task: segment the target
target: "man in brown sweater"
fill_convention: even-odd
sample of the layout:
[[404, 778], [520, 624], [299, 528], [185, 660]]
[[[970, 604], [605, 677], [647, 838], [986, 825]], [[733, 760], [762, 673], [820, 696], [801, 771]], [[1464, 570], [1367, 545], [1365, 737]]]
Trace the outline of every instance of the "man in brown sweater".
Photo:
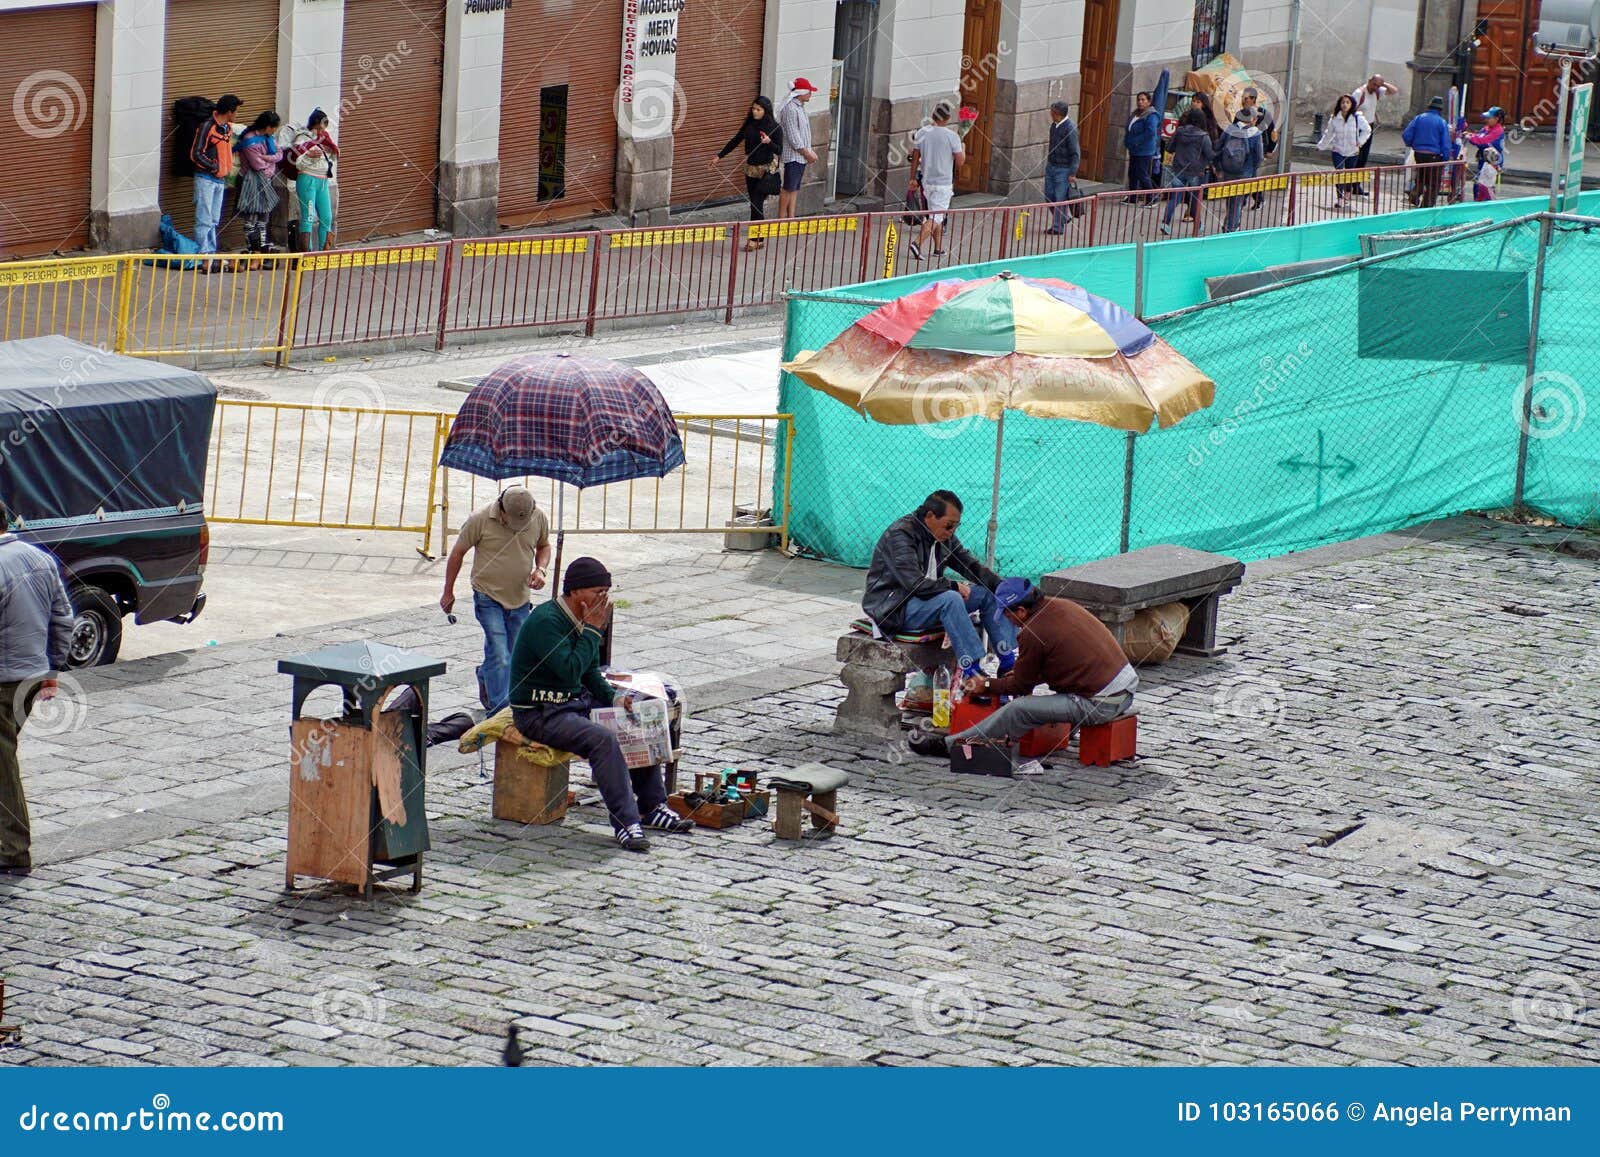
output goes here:
[[[1077, 726], [1106, 723], [1130, 710], [1139, 678], [1109, 630], [1085, 609], [1070, 600], [1045, 598], [1026, 579], [1008, 578], [1000, 583], [994, 596], [1006, 615], [1019, 629], [1017, 660], [1012, 670], [998, 679], [970, 678], [963, 685], [970, 694], [1017, 696], [971, 729], [950, 737], [951, 742], [974, 738], [1018, 738], [1038, 726], [1065, 722]], [[1053, 695], [1032, 695], [1034, 686], [1048, 683]]]

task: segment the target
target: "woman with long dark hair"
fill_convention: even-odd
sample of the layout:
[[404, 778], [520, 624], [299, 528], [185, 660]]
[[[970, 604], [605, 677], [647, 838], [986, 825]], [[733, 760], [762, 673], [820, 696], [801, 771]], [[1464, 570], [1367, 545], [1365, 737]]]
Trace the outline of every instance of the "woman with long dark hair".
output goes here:
[[[1371, 137], [1371, 128], [1349, 94], [1342, 94], [1338, 99], [1317, 144], [1317, 149], [1331, 152], [1333, 167], [1337, 170], [1356, 168], [1361, 148]], [[1337, 186], [1336, 210], [1348, 209], [1355, 189], [1355, 182], [1340, 182]]]
[[[767, 197], [776, 195], [781, 185], [779, 158], [782, 150], [782, 131], [774, 115], [772, 101], [765, 96], [759, 96], [753, 101], [744, 122], [708, 166], [714, 168], [717, 163], [742, 145], [744, 150], [746, 190], [750, 205], [750, 221], [764, 220], [764, 203]], [[744, 246], [747, 252], [764, 246], [764, 239], [751, 237]]]
[[236, 206], [245, 219], [245, 232], [248, 252], [274, 252], [268, 240], [268, 221], [279, 200], [273, 179], [281, 162], [275, 138], [282, 120], [275, 111], [267, 110], [259, 114], [240, 137], [237, 151], [242, 162]]

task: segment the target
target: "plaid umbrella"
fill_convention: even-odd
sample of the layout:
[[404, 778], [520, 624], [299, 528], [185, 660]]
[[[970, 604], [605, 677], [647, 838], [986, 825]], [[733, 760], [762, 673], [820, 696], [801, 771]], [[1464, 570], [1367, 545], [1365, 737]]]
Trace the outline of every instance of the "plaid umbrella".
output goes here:
[[439, 465], [498, 480], [529, 475], [551, 478], [581, 488], [642, 477], [662, 477], [685, 463], [682, 442], [670, 409], [654, 383], [637, 369], [609, 360], [538, 354], [517, 358], [497, 368], [472, 389], [453, 422]]

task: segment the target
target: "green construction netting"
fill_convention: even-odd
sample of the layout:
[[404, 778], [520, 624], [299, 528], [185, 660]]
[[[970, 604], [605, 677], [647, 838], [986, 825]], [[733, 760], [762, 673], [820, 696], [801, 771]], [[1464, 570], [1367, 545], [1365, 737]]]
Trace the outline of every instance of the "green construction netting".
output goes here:
[[[1142, 311], [1157, 332], [1209, 373], [1219, 386], [1214, 406], [1173, 428], [1132, 438], [1100, 427], [1009, 415], [1006, 422], [996, 560], [1003, 572], [1035, 575], [1119, 551], [1127, 484], [1129, 547], [1175, 542], [1251, 560], [1512, 502], [1517, 474], [1533, 276], [1541, 229], [1539, 221], [1506, 222], [1544, 208], [1542, 199], [1455, 206], [1145, 246]], [[824, 557], [863, 567], [882, 528], [936, 487], [953, 488], [966, 504], [962, 540], [981, 553], [991, 506], [996, 425], [980, 419], [919, 427], [881, 426], [784, 374], [779, 403], [796, 417], [789, 514], [793, 542]], [[1569, 523], [1593, 522], [1599, 505], [1600, 416], [1586, 422], [1582, 360], [1600, 293], [1586, 288], [1600, 255], [1600, 232], [1558, 223], [1547, 253], [1526, 474], [1526, 502]], [[944, 270], [790, 298], [784, 355], [821, 347], [880, 302], [951, 275], [982, 276], [1006, 268], [1025, 275], [1060, 277], [1134, 308], [1136, 247], [1116, 246]], [[1363, 235], [1484, 220], [1503, 223], [1334, 270], [1242, 298], [1203, 306], [1206, 278], [1330, 256], [1359, 257]], [[1600, 192], [1582, 197], [1581, 212], [1600, 213]]]

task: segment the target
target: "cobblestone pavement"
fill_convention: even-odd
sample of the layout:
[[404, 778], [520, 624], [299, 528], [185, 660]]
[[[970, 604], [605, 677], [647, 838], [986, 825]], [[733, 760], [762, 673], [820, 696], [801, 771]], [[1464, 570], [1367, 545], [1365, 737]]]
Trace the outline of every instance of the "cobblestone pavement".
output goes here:
[[272, 672], [274, 656], [363, 633], [451, 658], [440, 706], [464, 698], [471, 632], [448, 635], [422, 612], [87, 675], [88, 727], [24, 741], [29, 788], [48, 825], [40, 871], [0, 887], [9, 1014], [27, 1036], [0, 1059], [23, 1063], [495, 1064], [507, 1022], [520, 1023], [533, 1061], [557, 1063], [1593, 1063], [1600, 981], [1600, 860], [1594, 841], [1600, 711], [1594, 606], [1600, 561], [1557, 550], [1555, 533], [1475, 521], [1383, 553], [1302, 569], [1265, 567], [1223, 604], [1222, 633], [1239, 639], [1220, 660], [1181, 659], [1144, 671], [1139, 762], [1099, 771], [1059, 762], [1038, 779], [970, 780], [888, 746], [844, 742], [829, 734], [830, 708], [842, 694], [824, 657], [860, 575], [767, 557], [709, 556], [628, 576], [629, 619], [618, 660], [676, 667], [698, 685], [688, 737], [692, 766], [755, 765], [771, 770], [822, 757], [855, 773], [840, 799], [844, 833], [830, 840], [780, 845], [761, 824], [660, 840], [647, 858], [614, 850], [598, 809], [582, 806], [562, 826], [524, 829], [489, 818], [489, 787], [475, 757], [435, 748], [429, 784], [433, 844], [423, 891], [364, 902], [334, 887], [282, 894], [286, 679]]

